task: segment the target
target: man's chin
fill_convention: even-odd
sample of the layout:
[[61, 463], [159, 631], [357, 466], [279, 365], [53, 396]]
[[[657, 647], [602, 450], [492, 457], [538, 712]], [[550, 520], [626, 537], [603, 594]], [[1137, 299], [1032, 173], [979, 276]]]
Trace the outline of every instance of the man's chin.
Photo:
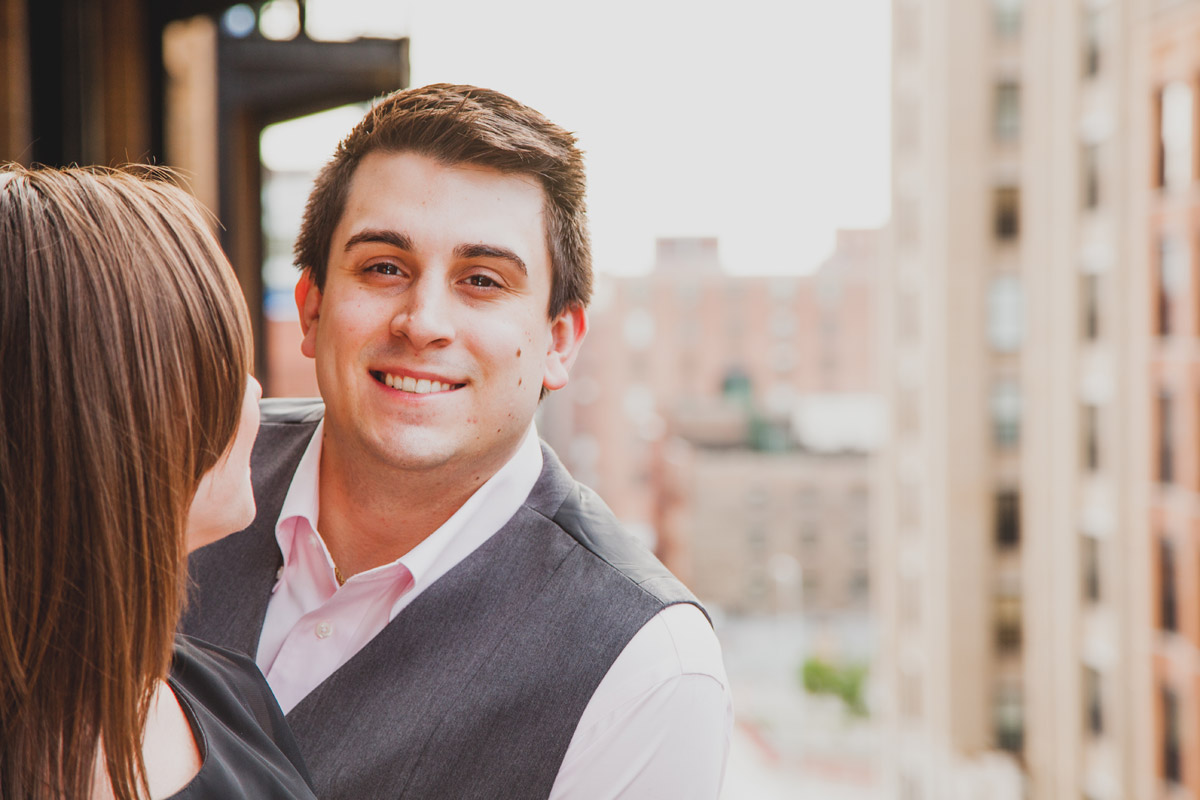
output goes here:
[[370, 446], [372, 458], [382, 467], [407, 472], [432, 472], [446, 467], [454, 461], [455, 451], [443, 437], [433, 436], [428, 433], [410, 430], [398, 435], [395, 431], [386, 432], [373, 440]]

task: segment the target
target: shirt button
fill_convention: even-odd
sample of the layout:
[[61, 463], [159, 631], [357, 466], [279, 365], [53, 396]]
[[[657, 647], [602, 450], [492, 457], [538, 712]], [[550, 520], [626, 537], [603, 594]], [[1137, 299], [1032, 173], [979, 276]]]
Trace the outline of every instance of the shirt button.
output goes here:
[[275, 574], [275, 580], [277, 581], [281, 579], [283, 575], [284, 571], [284, 567], [280, 566], [277, 570]]
[[326, 621], [322, 621], [315, 626], [315, 635], [320, 639], [325, 639], [332, 635], [333, 631], [333, 623]]

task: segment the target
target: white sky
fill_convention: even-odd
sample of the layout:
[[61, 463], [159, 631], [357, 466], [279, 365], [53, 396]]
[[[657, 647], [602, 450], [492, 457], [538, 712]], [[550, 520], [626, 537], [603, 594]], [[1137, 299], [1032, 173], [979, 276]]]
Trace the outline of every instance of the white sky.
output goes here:
[[[590, 215], [597, 269], [612, 274], [640, 273], [650, 268], [657, 236], [718, 236], [725, 269], [738, 274], [807, 272], [830, 252], [837, 227], [879, 227], [888, 219], [890, 17], [888, 0], [744, 0], [718, 3], [705, 0], [611, 0], [573, 3], [568, 0], [422, 0], [308, 0], [309, 29], [314, 37], [350, 37], [367, 30], [383, 36], [409, 35], [412, 85], [454, 81], [492, 87], [536, 108], [577, 135], [587, 155]], [[263, 158], [270, 166], [320, 165], [361, 113], [356, 110], [326, 115], [298, 129], [267, 131]]]

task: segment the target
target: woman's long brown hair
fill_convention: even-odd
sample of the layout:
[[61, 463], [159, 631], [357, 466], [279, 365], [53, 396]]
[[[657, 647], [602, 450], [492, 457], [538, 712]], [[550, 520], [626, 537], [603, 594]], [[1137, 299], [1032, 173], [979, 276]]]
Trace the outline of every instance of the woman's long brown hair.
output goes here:
[[100, 749], [117, 800], [131, 800], [147, 793], [141, 747], [150, 698], [169, 667], [186, 577], [185, 523], [198, 480], [223, 455], [235, 435], [250, 360], [248, 315], [235, 279], [198, 204], [162, 175], [91, 169], [35, 170], [0, 164], [0, 798], [87, 798]]

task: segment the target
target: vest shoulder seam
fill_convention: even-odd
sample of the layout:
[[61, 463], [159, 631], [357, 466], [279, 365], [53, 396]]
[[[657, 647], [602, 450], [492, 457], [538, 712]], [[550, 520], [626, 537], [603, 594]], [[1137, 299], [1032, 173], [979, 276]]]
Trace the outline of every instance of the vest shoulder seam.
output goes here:
[[[678, 582], [677, 578], [664, 569], [663, 574], [649, 575], [640, 580], [614, 564], [587, 546], [575, 536], [560, 522], [555, 518], [571, 496], [579, 491], [580, 485], [577, 481], [572, 489], [552, 512], [548, 513], [526, 503], [522, 506], [528, 509], [554, 526], [557, 530], [570, 539], [574, 548], [582, 550], [590, 557], [601, 563], [606, 569], [634, 587], [643, 595], [653, 601], [658, 610], [683, 602], [691, 603], [697, 606], [707, 618], [708, 614], [696, 600], [688, 598], [673, 599], [661, 596], [647, 588], [645, 584], [665, 578]], [[613, 521], [619, 528], [619, 523]]]

